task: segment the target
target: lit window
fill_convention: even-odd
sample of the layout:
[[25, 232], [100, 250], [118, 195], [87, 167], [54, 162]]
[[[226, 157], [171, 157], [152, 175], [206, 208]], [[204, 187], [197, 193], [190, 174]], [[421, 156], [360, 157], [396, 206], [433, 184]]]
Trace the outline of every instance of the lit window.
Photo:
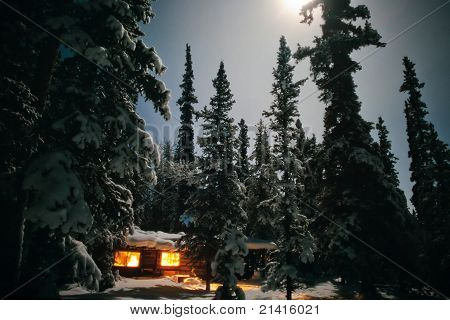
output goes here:
[[120, 251], [116, 251], [114, 257], [114, 266], [121, 267], [139, 267], [140, 261], [140, 252]]
[[161, 266], [171, 267], [175, 267], [180, 266], [180, 253], [176, 252], [162, 252], [161, 255]]

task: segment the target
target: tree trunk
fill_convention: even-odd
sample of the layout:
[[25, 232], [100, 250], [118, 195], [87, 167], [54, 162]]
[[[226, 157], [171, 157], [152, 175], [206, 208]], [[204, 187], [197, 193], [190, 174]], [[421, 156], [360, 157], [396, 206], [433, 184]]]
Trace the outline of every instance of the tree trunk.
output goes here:
[[[290, 214], [286, 214], [284, 221], [284, 226], [285, 240], [288, 244], [291, 240], [291, 231], [292, 217]], [[289, 276], [287, 276], [286, 279], [286, 299], [288, 300], [292, 300], [293, 283], [293, 279]], [[291, 265], [292, 265], [292, 255], [290, 250], [287, 250], [285, 258], [286, 260], [286, 264]], [[289, 183], [288, 171], [285, 171], [285, 184]], [[284, 205], [284, 212], [289, 212], [288, 205]], [[289, 190], [285, 190], [285, 192], [289, 192]]]
[[10, 298], [9, 294], [13, 292], [19, 283], [22, 252], [23, 234], [23, 217], [22, 206], [17, 203], [10, 203], [9, 209], [4, 210], [9, 214], [5, 214], [5, 224], [7, 227], [2, 233], [0, 240], [2, 244], [2, 258], [0, 270], [0, 292], [1, 298]]
[[[15, 162], [15, 167], [19, 170], [11, 176], [7, 177], [2, 175], [2, 189], [0, 202], [1, 202], [5, 228], [0, 235], [0, 246], [2, 259], [0, 265], [0, 298], [15, 298], [20, 293], [12, 291], [16, 290], [21, 280], [21, 271], [23, 248], [24, 219], [23, 212], [26, 201], [26, 194], [22, 192], [23, 170], [24, 165], [28, 159], [22, 158], [19, 163]], [[49, 38], [46, 44], [43, 45], [31, 81], [27, 79], [23, 78], [24, 83], [30, 84], [30, 88], [32, 92], [39, 100], [38, 102], [42, 111], [51, 81], [51, 77], [58, 53], [59, 42], [53, 38]], [[26, 0], [19, 3], [15, 3], [15, 7], [26, 13]], [[29, 29], [24, 29], [20, 32], [23, 41], [27, 41]], [[14, 24], [18, 21], [15, 16]]]
[[23, 257], [20, 282], [22, 286], [15, 297], [21, 299], [59, 299], [59, 292], [58, 288], [61, 283], [62, 277], [68, 269], [64, 263], [63, 258], [65, 253], [62, 244], [61, 234], [56, 234], [48, 228], [43, 228], [29, 221], [25, 221], [25, 229]]
[[10, 293], [16, 289], [20, 280], [20, 269], [22, 257], [23, 237], [24, 220], [23, 213], [23, 206], [25, 202], [24, 195], [21, 189], [22, 174], [21, 172], [16, 175], [6, 178], [2, 186], [9, 185], [10, 189], [8, 193], [2, 194], [2, 203], [5, 214], [4, 216], [6, 228], [0, 234], [0, 245], [2, 252], [2, 260], [0, 264], [0, 298], [8, 298]]
[[208, 261], [206, 263], [206, 291], [211, 291], [211, 282], [212, 276], [211, 263], [212, 262]]
[[291, 277], [287, 276], [286, 281], [286, 299], [288, 300], [292, 300], [292, 281]]
[[52, 78], [53, 70], [56, 60], [58, 54], [59, 42], [53, 38], [49, 38], [44, 48], [42, 49], [38, 58], [36, 73], [32, 83], [32, 91], [38, 99], [41, 112], [45, 106], [46, 99]]

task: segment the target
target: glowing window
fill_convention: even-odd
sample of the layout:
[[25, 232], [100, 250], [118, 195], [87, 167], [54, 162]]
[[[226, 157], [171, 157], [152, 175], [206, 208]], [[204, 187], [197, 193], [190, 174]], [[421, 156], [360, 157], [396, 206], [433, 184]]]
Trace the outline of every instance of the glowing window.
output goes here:
[[161, 255], [161, 266], [171, 267], [175, 267], [180, 266], [180, 253], [176, 252], [162, 252]]
[[139, 267], [140, 261], [140, 252], [122, 251], [116, 251], [114, 257], [114, 266], [121, 267]]

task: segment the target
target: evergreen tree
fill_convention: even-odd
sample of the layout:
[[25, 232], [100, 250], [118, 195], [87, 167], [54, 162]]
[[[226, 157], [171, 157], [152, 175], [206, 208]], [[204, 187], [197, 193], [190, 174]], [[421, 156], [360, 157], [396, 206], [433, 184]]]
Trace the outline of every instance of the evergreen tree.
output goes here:
[[432, 124], [428, 122], [425, 118], [428, 113], [426, 105], [422, 100], [420, 90], [425, 86], [417, 78], [414, 63], [406, 57], [403, 60], [404, 68], [404, 81], [399, 91], [408, 93], [408, 98], [405, 103], [405, 110], [409, 148], [411, 179], [413, 183], [413, 195], [411, 199], [417, 213], [417, 217], [424, 231], [426, 255], [429, 260], [428, 265], [431, 282], [446, 293], [450, 293], [450, 277], [450, 245], [450, 210], [448, 202], [450, 195], [450, 153], [448, 145], [439, 140], [437, 133]]
[[[31, 76], [36, 65], [33, 59], [38, 52], [33, 48], [34, 42], [32, 37], [36, 35], [34, 28], [20, 20], [2, 4], [3, 8], [0, 12], [0, 29], [2, 39], [0, 47], [0, 55], [2, 59], [2, 66], [0, 70], [0, 129], [1, 139], [0, 168], [1, 175], [0, 182], [0, 205], [2, 209], [2, 224], [4, 228], [0, 235], [0, 249], [4, 258], [0, 268], [0, 297], [4, 297], [19, 285], [20, 269], [22, 258], [23, 226], [24, 220], [23, 213], [27, 195], [22, 189], [22, 183], [27, 164], [36, 152], [41, 140], [36, 128], [41, 117], [42, 110], [38, 105], [38, 99], [34, 90]], [[14, 6], [28, 15], [31, 5], [23, 1], [14, 1]], [[12, 5], [12, 0], [6, 2]], [[19, 42], [18, 39], [25, 39]]]
[[192, 221], [182, 242], [182, 248], [186, 250], [187, 255], [196, 262], [206, 261], [207, 273], [206, 278], [208, 291], [212, 274], [222, 285], [216, 293], [216, 298], [225, 299], [234, 299], [242, 297], [242, 292], [237, 286], [236, 274], [244, 272], [243, 256], [247, 255], [247, 249], [241, 229], [246, 221], [246, 214], [240, 205], [244, 197], [244, 188], [237, 177], [234, 163], [235, 157], [234, 147], [236, 127], [229, 113], [235, 101], [233, 99], [223, 62], [221, 62], [217, 76], [213, 81], [215, 93], [211, 99], [209, 107], [205, 107], [199, 114], [202, 120], [203, 136], [198, 139], [203, 152], [199, 160], [199, 171], [194, 180], [195, 191], [190, 198], [188, 213]]
[[162, 160], [166, 162], [169, 162], [174, 160], [173, 149], [170, 141], [169, 140], [165, 140], [162, 147]]
[[[326, 104], [324, 127], [322, 164], [323, 172], [323, 186], [319, 199], [322, 212], [321, 220], [325, 222], [324, 242], [326, 242], [324, 255], [330, 272], [341, 277], [346, 281], [360, 281], [362, 296], [376, 296], [377, 292], [373, 285], [375, 280], [384, 276], [380, 264], [388, 262], [375, 253], [367, 244], [389, 257], [398, 259], [401, 264], [407, 264], [399, 254], [403, 249], [403, 239], [407, 239], [404, 221], [409, 221], [409, 213], [405, 205], [403, 196], [384, 174], [382, 162], [374, 147], [370, 134], [371, 124], [362, 119], [360, 112], [361, 106], [355, 91], [356, 86], [351, 75], [362, 67], [350, 58], [352, 52], [366, 46], [384, 46], [378, 33], [369, 23], [370, 13], [365, 5], [351, 6], [349, 0], [322, 0], [309, 2], [302, 8], [303, 22], [311, 23], [313, 19], [313, 10], [320, 6], [322, 13], [322, 36], [314, 38], [315, 47], [300, 47], [294, 56], [298, 61], [309, 56], [311, 63], [311, 73], [316, 84], [321, 91], [320, 99]], [[362, 21], [362, 25], [355, 25], [356, 20]]]
[[248, 150], [249, 146], [248, 127], [242, 118], [238, 124], [239, 128], [238, 140], [237, 141], [238, 146], [237, 159], [237, 173], [239, 178], [243, 183], [249, 175], [249, 169]]
[[[382, 161], [383, 165], [384, 173], [391, 184], [396, 188], [397, 192], [400, 196], [398, 200], [402, 205], [402, 207], [407, 208], [407, 200], [404, 192], [400, 189], [399, 184], [398, 172], [395, 168], [397, 157], [391, 152], [391, 143], [389, 139], [389, 132], [384, 123], [384, 121], [380, 116], [376, 125], [379, 140], [374, 146]], [[422, 247], [422, 239], [416, 236], [421, 232], [416, 217], [412, 215], [406, 215], [403, 223], [404, 227], [403, 244], [400, 243], [401, 247], [408, 248], [407, 250], [402, 250], [402, 253], [397, 255], [404, 262], [403, 266], [418, 274], [424, 271], [423, 267], [419, 265], [420, 248]], [[410, 287], [416, 285], [404, 274], [399, 274], [398, 279], [401, 289], [407, 291]], [[390, 277], [385, 277], [385, 281], [390, 279]], [[389, 269], [386, 269], [386, 273], [389, 274]]]
[[298, 191], [299, 206], [302, 207], [307, 217], [311, 218], [316, 214], [314, 210], [317, 207], [316, 198], [320, 188], [319, 186], [318, 159], [317, 160], [319, 149], [316, 143], [316, 139], [314, 135], [311, 138], [307, 137], [304, 130], [300, 119], [297, 119], [295, 126], [296, 126], [296, 142], [295, 155], [298, 160], [303, 164], [304, 170], [301, 176], [301, 187]]
[[379, 141], [376, 145], [376, 149], [377, 148], [383, 163], [384, 171], [390, 181], [394, 186], [399, 187], [399, 183], [398, 174], [397, 170], [395, 169], [395, 165], [398, 159], [391, 151], [391, 143], [388, 138], [389, 132], [384, 123], [384, 121], [380, 116], [376, 125], [376, 127], [378, 134]]
[[277, 191], [271, 202], [275, 212], [275, 223], [279, 230], [278, 249], [269, 265], [269, 273], [265, 289], [275, 290], [284, 289], [288, 300], [292, 299], [292, 293], [298, 286], [301, 279], [301, 264], [313, 261], [314, 241], [308, 230], [308, 220], [298, 206], [297, 192], [300, 182], [299, 176], [301, 175], [302, 169], [300, 162], [296, 159], [292, 146], [295, 141], [295, 121], [299, 114], [297, 108], [297, 98], [300, 92], [300, 87], [306, 80], [294, 81], [293, 76], [294, 66], [290, 65], [291, 57], [291, 51], [287, 44], [284, 35], [280, 40], [280, 45], [277, 57], [277, 67], [273, 70], [274, 80], [271, 92], [274, 98], [273, 103], [264, 115], [270, 119], [270, 127], [275, 134], [274, 153], [274, 163], [278, 178], [276, 182]]
[[178, 195], [177, 184], [179, 177], [177, 174], [176, 165], [173, 160], [174, 156], [172, 146], [170, 140], [165, 140], [162, 145], [161, 164], [156, 170], [156, 174], [158, 179], [156, 185], [150, 188], [150, 200], [146, 209], [143, 220], [140, 226], [143, 230], [153, 230], [169, 232], [173, 232], [175, 231], [178, 213], [177, 205]]
[[[191, 47], [186, 43], [186, 53], [185, 72], [183, 76], [182, 84], [179, 86], [182, 90], [182, 94], [177, 103], [180, 107], [181, 113], [180, 121], [181, 120], [177, 144], [175, 152], [175, 160], [178, 162], [188, 171], [192, 170], [192, 164], [195, 160], [194, 149], [195, 149], [193, 123], [194, 105], [199, 102], [195, 94], [194, 83], [194, 76], [192, 64]], [[190, 194], [194, 191], [187, 181], [181, 180], [178, 185], [178, 194], [176, 208], [177, 206], [177, 215], [180, 217], [186, 212], [186, 202]], [[180, 227], [178, 222], [178, 227]]]
[[256, 132], [254, 151], [252, 155], [255, 161], [255, 168], [259, 168], [266, 164], [271, 164], [272, 157], [269, 139], [269, 134], [267, 128], [261, 119], [257, 125], [257, 134]]
[[180, 220], [180, 212], [179, 207], [180, 197], [179, 186], [186, 183], [189, 179], [191, 172], [188, 167], [184, 164], [174, 161], [174, 155], [173, 148], [170, 141], [164, 141], [162, 149], [162, 158], [161, 165], [156, 169], [156, 173], [158, 180], [155, 186], [150, 188], [149, 193], [149, 199], [139, 225], [143, 230], [159, 230], [167, 232], [180, 232], [183, 227]]
[[256, 127], [257, 129], [252, 157], [256, 161], [251, 168], [251, 174], [247, 181], [247, 196], [246, 207], [248, 218], [248, 222], [246, 234], [252, 237], [261, 239], [272, 240], [277, 236], [275, 230], [273, 209], [270, 204], [275, 192], [276, 175], [273, 167], [271, 151], [269, 140], [268, 132], [266, 127], [260, 119]]
[[411, 181], [414, 183], [413, 188], [413, 195], [411, 199], [420, 222], [429, 230], [431, 222], [432, 216], [429, 212], [433, 205], [434, 182], [433, 169], [434, 162], [431, 148], [431, 127], [424, 117], [428, 114], [426, 104], [421, 101], [421, 94], [420, 89], [424, 87], [424, 83], [420, 83], [416, 75], [414, 64], [405, 56], [403, 63], [405, 67], [404, 74], [404, 81], [400, 89], [401, 92], [407, 92], [409, 97], [405, 104], [405, 110], [409, 148], [409, 156], [411, 159], [410, 172], [411, 170]]
[[181, 114], [181, 126], [178, 133], [178, 141], [176, 155], [176, 160], [184, 163], [188, 163], [194, 161], [194, 140], [193, 121], [194, 105], [199, 102], [195, 94], [195, 90], [193, 85], [194, 75], [192, 66], [191, 47], [186, 43], [186, 53], [185, 72], [183, 76], [183, 80], [180, 86], [182, 90], [182, 94], [176, 103], [180, 106]]
[[[171, 116], [168, 106], [170, 95], [163, 82], [156, 78], [166, 70], [154, 48], [149, 48], [138, 38], [143, 35], [140, 25], [149, 21], [153, 14], [150, 3], [126, 1], [117, 4], [44, 1], [40, 6], [30, 6], [30, 16], [84, 56], [59, 54], [60, 44], [46, 34], [33, 39], [34, 34], [25, 36], [24, 43], [29, 38], [35, 54], [32, 58], [36, 65], [31, 71], [39, 106], [45, 110], [37, 131], [44, 142], [28, 164], [21, 181], [24, 193], [29, 194], [24, 202], [26, 221], [22, 281], [27, 281], [69, 252], [74, 252], [68, 260], [71, 272], [59, 265], [21, 289], [31, 297], [50, 298], [57, 294], [57, 288], [68, 273], [88, 287], [103, 289], [113, 285], [112, 264], [112, 248], [123, 241], [133, 222], [133, 196], [128, 188], [142, 182], [141, 177], [148, 183], [155, 183], [154, 168], [159, 160], [159, 152], [151, 137], [145, 130], [145, 123], [136, 113], [138, 93], [153, 103], [155, 108], [167, 118]], [[93, 255], [95, 262], [90, 258], [89, 254]], [[79, 240], [86, 241], [87, 247]], [[71, 20], [69, 24], [60, 22]]]

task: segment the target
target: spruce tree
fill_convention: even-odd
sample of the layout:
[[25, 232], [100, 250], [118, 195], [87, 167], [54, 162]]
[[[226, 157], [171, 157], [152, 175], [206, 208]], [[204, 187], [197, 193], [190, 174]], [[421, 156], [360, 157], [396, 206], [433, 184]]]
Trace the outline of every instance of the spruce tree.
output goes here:
[[385, 173], [392, 184], [397, 187], [399, 186], [398, 171], [395, 169], [395, 165], [398, 159], [391, 151], [391, 142], [388, 137], [389, 132], [384, 123], [383, 117], [379, 117], [376, 126], [379, 141], [376, 145], [376, 147], [382, 160]]
[[188, 202], [188, 213], [193, 221], [188, 228], [182, 242], [182, 247], [194, 262], [206, 262], [207, 274], [206, 273], [207, 290], [210, 289], [211, 275], [223, 285], [216, 291], [216, 299], [233, 299], [242, 298], [242, 291], [237, 286], [236, 274], [242, 274], [244, 270], [243, 256], [247, 255], [247, 248], [242, 230], [247, 218], [245, 211], [241, 208], [241, 203], [244, 198], [244, 188], [237, 176], [234, 162], [236, 157], [234, 148], [236, 127], [229, 113], [235, 102], [233, 98], [223, 62], [221, 62], [217, 76], [213, 81], [215, 93], [211, 99], [209, 107], [205, 107], [198, 113], [202, 120], [203, 136], [198, 139], [203, 152], [199, 160], [199, 172], [194, 178], [195, 190]]
[[24, 202], [26, 195], [22, 190], [22, 180], [27, 163], [36, 151], [40, 139], [35, 133], [35, 128], [41, 113], [37, 107], [37, 99], [31, 90], [31, 84], [28, 80], [28, 73], [32, 65], [29, 58], [32, 54], [32, 49], [29, 44], [19, 43], [18, 39], [25, 37], [30, 30], [16, 18], [12, 19], [12, 15], [4, 8], [0, 14], [0, 24], [2, 32], [2, 44], [0, 48], [0, 55], [2, 59], [2, 68], [0, 68], [0, 84], [1, 88], [0, 97], [0, 132], [2, 136], [0, 160], [0, 205], [3, 209], [2, 224], [5, 228], [0, 237], [0, 248], [4, 257], [4, 262], [0, 267], [0, 294], [2, 298], [18, 286], [20, 268], [22, 257], [23, 227], [23, 216]]
[[184, 183], [190, 173], [186, 168], [184, 164], [174, 161], [173, 147], [170, 141], [164, 141], [162, 149], [162, 158], [160, 166], [156, 169], [157, 181], [156, 185], [149, 189], [150, 198], [148, 202], [141, 222], [139, 225], [143, 230], [160, 230], [166, 232], [180, 232], [182, 228], [180, 220], [179, 201], [180, 194], [178, 189], [180, 184]]
[[[415, 215], [409, 214], [404, 217], [403, 243], [399, 238], [399, 246], [405, 248], [396, 256], [403, 262], [403, 266], [416, 274], [423, 272], [424, 268], [419, 265], [420, 248], [423, 244], [421, 237], [416, 237], [421, 232]], [[404, 192], [400, 189], [399, 182], [398, 173], [395, 167], [396, 161], [399, 159], [392, 153], [391, 146], [391, 142], [389, 139], [389, 132], [383, 120], [380, 116], [376, 125], [378, 136], [378, 142], [373, 143], [376, 151], [377, 151], [382, 161], [385, 176], [396, 189], [399, 196], [398, 200], [403, 208], [407, 208], [407, 200]], [[417, 285], [405, 274], [399, 274], [397, 279], [388, 277], [383, 280], [398, 280], [401, 290], [407, 291], [412, 286]], [[385, 273], [389, 273], [388, 267]]]
[[191, 47], [186, 43], [186, 53], [185, 72], [183, 76], [183, 80], [180, 86], [182, 90], [182, 94], [176, 103], [180, 106], [181, 114], [180, 118], [181, 122], [181, 126], [178, 133], [178, 140], [176, 153], [175, 157], [177, 161], [184, 163], [189, 163], [194, 161], [194, 138], [193, 121], [194, 105], [199, 102], [196, 96], [193, 82], [194, 80], [194, 76], [192, 64]]
[[314, 134], [311, 138], [307, 137], [304, 130], [300, 119], [297, 119], [296, 123], [295, 144], [295, 154], [297, 159], [303, 164], [304, 170], [301, 176], [301, 186], [298, 191], [299, 206], [302, 207], [308, 218], [312, 218], [316, 214], [314, 210], [317, 206], [316, 199], [319, 189], [319, 181], [320, 179], [318, 171], [318, 155], [319, 149]]
[[[193, 117], [194, 111], [194, 105], [199, 102], [195, 94], [194, 81], [194, 75], [192, 63], [191, 48], [188, 43], [186, 45], [186, 53], [185, 72], [183, 76], [182, 84], [179, 86], [182, 90], [182, 94], [177, 103], [180, 107], [181, 112], [180, 121], [180, 128], [178, 134], [178, 138], [174, 158], [181, 165], [174, 165], [174, 167], [178, 167], [182, 166], [186, 172], [193, 170], [192, 165], [195, 160], [195, 156], [194, 151], [195, 147], [194, 140]], [[186, 212], [186, 202], [190, 193], [194, 191], [187, 181], [182, 180], [177, 184], [178, 194], [176, 208], [177, 206], [177, 215], [180, 217]], [[178, 227], [180, 227], [178, 222]]]
[[249, 146], [248, 127], [242, 118], [238, 124], [239, 128], [239, 132], [237, 142], [238, 147], [237, 156], [237, 173], [239, 178], [243, 183], [249, 175], [249, 167], [248, 150]]
[[8, 4], [28, 17], [37, 19], [36, 14], [45, 10], [47, 3], [31, 4], [26, 1], [14, 1], [6, 0], [2, 5], [0, 12], [0, 30], [1, 36], [0, 55], [2, 59], [2, 65], [0, 69], [0, 134], [2, 135], [0, 159], [0, 205], [2, 209], [2, 224], [5, 228], [0, 235], [0, 247], [4, 260], [0, 267], [0, 294], [2, 298], [19, 286], [20, 270], [22, 262], [23, 252], [24, 211], [28, 193], [22, 189], [23, 179], [27, 166], [43, 142], [38, 130], [43, 111], [35, 85], [35, 77], [39, 76], [35, 71], [39, 65], [37, 57], [43, 47], [35, 45], [46, 37], [30, 23], [22, 19], [7, 7]]
[[259, 168], [266, 164], [270, 164], [272, 158], [270, 145], [269, 138], [269, 134], [267, 128], [261, 119], [256, 127], [257, 129], [255, 140], [255, 144], [254, 149], [252, 156], [255, 161], [255, 168]]
[[[116, 4], [45, 1], [41, 6], [30, 6], [31, 16], [74, 49], [75, 53], [67, 56], [58, 54], [60, 46], [47, 46], [47, 34], [29, 40], [36, 55], [32, 57], [36, 64], [32, 70], [39, 106], [46, 109], [36, 131], [44, 142], [28, 164], [21, 181], [24, 192], [29, 195], [24, 204], [26, 221], [22, 281], [27, 281], [74, 249], [66, 269], [59, 265], [22, 289], [30, 297], [48, 298], [58, 294], [57, 286], [66, 281], [65, 276], [71, 274], [74, 281], [79, 281], [89, 287], [103, 289], [113, 285], [114, 278], [112, 273], [113, 247], [123, 242], [133, 223], [133, 196], [129, 188], [144, 179], [150, 184], [155, 182], [155, 167], [159, 161], [159, 152], [151, 137], [145, 130], [145, 123], [136, 112], [138, 94], [144, 96], [166, 118], [171, 117], [168, 105], [170, 93], [158, 77], [166, 70], [154, 48], [149, 48], [139, 38], [143, 35], [140, 24], [149, 22], [153, 14], [150, 3], [126, 1]], [[70, 25], [60, 22], [70, 20]], [[87, 254], [92, 254], [95, 262]]]
[[269, 273], [265, 288], [272, 290], [284, 289], [288, 300], [292, 299], [292, 293], [298, 287], [301, 280], [301, 268], [303, 263], [313, 262], [314, 258], [314, 241], [308, 229], [308, 220], [298, 205], [297, 191], [300, 183], [300, 177], [302, 170], [301, 164], [296, 158], [292, 146], [295, 141], [295, 122], [299, 114], [297, 108], [297, 98], [300, 92], [300, 87], [305, 80], [297, 81], [293, 79], [294, 66], [290, 64], [291, 58], [291, 51], [287, 44], [284, 35], [280, 40], [280, 45], [277, 57], [277, 65], [273, 71], [274, 81], [271, 92], [274, 99], [269, 111], [262, 113], [270, 119], [270, 127], [276, 136], [273, 151], [275, 169], [278, 177], [276, 183], [276, 192], [272, 200], [275, 213], [274, 218], [278, 230], [279, 238], [277, 242], [278, 248], [269, 264]]
[[168, 162], [169, 162], [174, 160], [173, 149], [170, 141], [169, 140], [165, 140], [162, 147], [162, 160]]
[[427, 248], [428, 250], [429, 262], [432, 276], [431, 280], [446, 296], [450, 295], [450, 206], [449, 202], [450, 194], [450, 151], [448, 145], [440, 140], [431, 123], [430, 125], [432, 148], [431, 148], [435, 164], [433, 174], [436, 178], [435, 181], [435, 211], [436, 215], [433, 220], [428, 244]]
[[247, 208], [248, 222], [246, 233], [248, 236], [260, 239], [274, 240], [277, 235], [274, 223], [274, 214], [270, 204], [275, 192], [275, 186], [276, 178], [272, 160], [271, 150], [269, 142], [269, 138], [267, 129], [261, 119], [256, 126], [257, 130], [255, 140], [254, 149], [251, 157], [254, 159], [254, 164], [251, 168], [251, 174], [246, 183], [247, 191], [246, 210]]
[[424, 225], [425, 229], [430, 229], [433, 215], [429, 209], [433, 207], [434, 181], [435, 177], [433, 174], [434, 161], [432, 151], [432, 138], [433, 134], [431, 125], [426, 121], [425, 117], [428, 113], [427, 108], [425, 103], [421, 101], [421, 94], [420, 89], [424, 88], [424, 83], [420, 83], [417, 77], [413, 63], [405, 56], [403, 63], [405, 68], [404, 73], [404, 81], [400, 89], [401, 92], [407, 92], [409, 96], [405, 104], [405, 111], [409, 148], [409, 156], [411, 159], [410, 172], [411, 170], [411, 180], [414, 184], [413, 189], [413, 195], [411, 199], [416, 211], [419, 221]]
[[449, 257], [450, 247], [450, 210], [448, 202], [450, 195], [450, 153], [448, 145], [439, 140], [437, 133], [432, 124], [425, 119], [428, 113], [426, 104], [422, 100], [421, 90], [424, 86], [417, 77], [414, 63], [407, 56], [403, 60], [404, 68], [404, 81], [399, 91], [408, 93], [408, 98], [405, 103], [405, 110], [409, 148], [411, 179], [413, 183], [413, 194], [411, 200], [417, 213], [417, 217], [424, 231], [425, 251], [428, 261], [430, 279], [435, 286], [446, 293], [450, 293], [450, 277], [450, 261]]
[[[323, 14], [322, 35], [314, 39], [314, 47], [299, 47], [295, 55], [297, 61], [309, 57], [311, 62], [311, 72], [313, 79], [321, 92], [320, 98], [326, 105], [324, 120], [322, 180], [323, 186], [319, 199], [325, 231], [322, 240], [326, 242], [324, 256], [328, 270], [332, 274], [341, 276], [346, 281], [358, 281], [361, 285], [362, 297], [378, 296], [373, 283], [384, 275], [379, 266], [382, 262], [388, 267], [394, 267], [374, 252], [367, 244], [391, 258], [396, 258], [403, 249], [400, 239], [404, 239], [405, 232], [404, 221], [408, 221], [409, 213], [404, 204], [402, 193], [390, 182], [384, 173], [382, 161], [375, 149], [370, 134], [372, 125], [360, 117], [361, 105], [355, 90], [356, 86], [352, 74], [361, 68], [359, 64], [351, 59], [351, 53], [361, 48], [373, 45], [379, 47], [384, 46], [378, 33], [370, 24], [370, 12], [365, 5], [351, 6], [349, 0], [324, 0], [311, 2], [302, 7], [303, 22], [312, 23], [314, 9], [319, 6]], [[357, 25], [355, 21], [363, 22]], [[406, 261], [397, 261], [401, 264]]]

